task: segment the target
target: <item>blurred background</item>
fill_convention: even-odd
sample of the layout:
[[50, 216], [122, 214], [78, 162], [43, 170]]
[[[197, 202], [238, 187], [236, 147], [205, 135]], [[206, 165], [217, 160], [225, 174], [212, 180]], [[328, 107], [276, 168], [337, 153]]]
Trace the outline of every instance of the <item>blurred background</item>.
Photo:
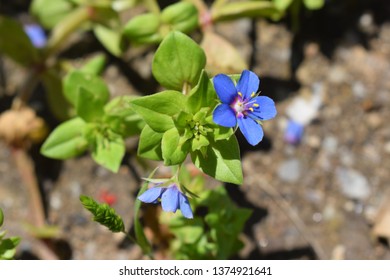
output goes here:
[[[290, 12], [277, 21], [261, 18], [248, 18], [220, 23], [215, 26], [215, 32], [231, 43], [251, 70], [261, 78], [261, 94], [272, 97], [276, 102], [278, 113], [276, 119], [264, 123], [265, 139], [256, 147], [250, 147], [239, 134], [245, 182], [242, 186], [226, 185], [230, 196], [238, 206], [250, 208], [254, 211], [246, 225], [242, 237], [245, 246], [235, 258], [252, 259], [390, 259], [389, 239], [390, 235], [390, 127], [388, 123], [390, 116], [390, 2], [386, 0], [341, 0], [325, 2], [323, 8], [316, 10], [303, 9], [294, 18]], [[136, 138], [132, 138], [126, 143], [129, 151], [117, 175], [99, 166], [88, 155], [61, 162], [48, 159], [39, 154], [39, 144], [28, 148], [28, 158], [23, 157], [4, 141], [0, 141], [0, 205], [5, 215], [5, 228], [9, 235], [19, 235], [22, 239], [15, 257], [20, 259], [49, 258], [48, 247], [64, 259], [142, 259], [142, 253], [138, 247], [93, 222], [78, 200], [79, 196], [86, 193], [112, 205], [130, 224], [135, 194], [140, 186], [139, 174], [143, 174], [143, 168], [132, 154], [137, 144]], [[120, 59], [106, 50], [91, 31], [75, 33], [59, 55], [77, 65], [98, 53], [104, 53], [108, 58], [102, 74], [113, 96], [129, 93], [142, 95], [155, 92], [159, 87], [151, 74], [151, 62], [155, 48], [129, 48]], [[28, 78], [28, 71], [0, 53], [0, 113], [10, 108], [21, 82]], [[31, 218], [30, 193], [26, 188], [26, 180], [32, 180], [28, 174], [35, 174], [44, 200], [44, 210], [48, 224], [56, 226], [38, 234], [56, 236], [53, 240], [31, 238], [33, 229], [25, 226]], [[11, 17], [25, 25], [37, 22], [29, 13], [30, 0], [0, 0], [0, 14]], [[44, 87], [38, 85], [28, 103], [47, 124], [49, 129], [55, 127], [60, 120], [47, 110]], [[140, 11], [136, 10], [122, 16], [129, 19]], [[159, 1], [162, 7], [175, 1]], [[0, 130], [8, 130], [2, 122]], [[218, 184], [209, 178], [210, 185]], [[46, 29], [43, 38], [51, 32]]]

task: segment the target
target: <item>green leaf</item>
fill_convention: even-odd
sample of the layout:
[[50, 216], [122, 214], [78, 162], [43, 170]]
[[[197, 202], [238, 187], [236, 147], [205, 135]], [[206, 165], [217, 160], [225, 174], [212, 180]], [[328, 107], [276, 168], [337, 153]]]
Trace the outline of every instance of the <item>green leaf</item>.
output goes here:
[[101, 54], [99, 55], [97, 55], [91, 59], [79, 69], [80, 71], [94, 75], [100, 75], [103, 70], [105, 66], [106, 60], [106, 59], [105, 55]]
[[213, 9], [212, 16], [214, 22], [238, 19], [248, 17], [266, 17], [270, 18], [274, 20], [280, 19], [282, 13], [275, 7], [274, 3], [267, 1], [245, 1], [243, 2], [234, 2], [228, 3], [215, 9]]
[[73, 9], [74, 5], [67, 0], [34, 0], [31, 4], [30, 9], [30, 13], [36, 17], [40, 21], [41, 25], [49, 29], [52, 29], [59, 22], [68, 15], [71, 10]]
[[201, 108], [208, 107], [213, 108], [216, 104], [216, 94], [212, 84], [208, 77], [207, 73], [203, 70], [198, 83], [191, 91], [188, 97], [187, 103], [187, 107], [191, 113], [196, 114]]
[[121, 163], [125, 152], [125, 144], [123, 138], [119, 135], [112, 132], [107, 131], [107, 135], [103, 135], [99, 133], [95, 135], [95, 137], [92, 149], [92, 157], [96, 162], [110, 170], [115, 173], [118, 172]]
[[135, 98], [128, 96], [120, 96], [110, 101], [104, 108], [105, 112], [105, 116], [104, 123], [108, 124], [111, 129], [115, 132], [123, 136], [124, 138], [140, 134], [141, 131], [145, 124], [143, 120], [131, 107], [130, 102]]
[[163, 135], [163, 133], [158, 133], [153, 130], [147, 125], [146, 124], [140, 135], [137, 154], [142, 157], [150, 159], [160, 161], [158, 160], [163, 160], [161, 147], [161, 143]]
[[21, 239], [18, 237], [9, 237], [11, 238], [4, 239], [0, 241], [0, 260], [9, 260], [13, 259], [16, 252], [16, 248], [18, 244], [19, 244]]
[[164, 160], [164, 164], [168, 166], [172, 165], [176, 165], [182, 163], [185, 159], [189, 151], [190, 147], [190, 143], [191, 142], [187, 141], [180, 145], [180, 135], [178, 130], [175, 126], [164, 133], [161, 144], [162, 150], [162, 156]]
[[90, 197], [81, 195], [80, 200], [84, 207], [86, 209], [92, 213], [94, 217], [93, 220], [106, 227], [113, 232], [124, 232], [125, 230], [124, 224], [122, 218], [116, 213], [115, 209], [111, 208], [108, 204], [102, 204], [98, 203]]
[[161, 20], [165, 23], [170, 24], [171, 28], [177, 31], [180, 31], [184, 33], [188, 33], [196, 29], [199, 25], [198, 20], [198, 11], [196, 7], [192, 3], [184, 2], [181, 2], [170, 5], [163, 10], [161, 14]]
[[238, 143], [234, 135], [226, 140], [221, 140], [210, 144], [207, 148], [206, 156], [203, 156], [201, 152], [197, 151], [195, 152], [191, 152], [191, 156], [192, 160], [197, 167], [205, 173], [220, 181], [233, 183], [236, 184], [240, 184], [243, 182], [243, 178], [240, 157]]
[[285, 11], [291, 4], [294, 0], [273, 0], [273, 2], [276, 8], [282, 11]]
[[200, 134], [198, 137], [194, 137], [192, 141], [192, 145], [191, 150], [194, 151], [199, 150], [203, 147], [205, 147], [209, 145], [210, 143], [208, 139], [204, 136]]
[[325, 2], [324, 0], [303, 0], [304, 3], [306, 7], [307, 8], [311, 10], [315, 10], [320, 9], [324, 6]]
[[41, 148], [41, 153], [45, 156], [56, 159], [66, 159], [77, 156], [83, 153], [87, 148], [88, 144], [86, 140], [83, 135], [86, 124], [81, 118], [74, 118], [59, 125], [49, 136], [44, 143]]
[[121, 56], [124, 50], [125, 46], [123, 40], [122, 41], [121, 31], [112, 29], [100, 24], [96, 24], [93, 29], [95, 35], [105, 48], [112, 54], [117, 57]]
[[163, 132], [175, 126], [172, 117], [180, 112], [185, 106], [185, 96], [179, 92], [175, 91], [164, 91], [159, 93], [135, 99], [131, 101], [132, 107], [136, 113], [138, 113], [144, 120], [154, 131], [159, 132]]
[[104, 113], [103, 109], [105, 104], [103, 100], [102, 100], [96, 95], [89, 91], [83, 87], [80, 87], [76, 105], [76, 109], [77, 115], [87, 122], [94, 122], [99, 120], [103, 117]]
[[160, 19], [159, 15], [152, 13], [146, 13], [148, 14], [143, 14], [135, 17], [130, 20], [126, 25], [123, 32], [124, 36], [133, 43], [138, 44], [152, 44], [161, 42], [162, 37], [159, 33], [160, 23]]
[[169, 89], [173, 89], [181, 91], [185, 86], [189, 85], [193, 87], [197, 84], [202, 70], [205, 66], [206, 62], [206, 57], [202, 49], [190, 38], [186, 35], [178, 31], [174, 31], [169, 34], [162, 42], [156, 52], [153, 60], [152, 69], [153, 74], [157, 81], [163, 86]]
[[72, 105], [76, 107], [78, 98], [79, 90], [82, 87], [86, 89], [95, 95], [97, 100], [98, 99], [105, 103], [108, 101], [110, 95], [107, 87], [104, 81], [99, 77], [90, 73], [78, 70], [74, 70], [69, 73], [64, 79], [63, 90], [66, 98]]
[[45, 71], [41, 77], [43, 85], [44, 85], [46, 92], [45, 98], [46, 98], [48, 105], [53, 115], [59, 120], [63, 121], [67, 120], [74, 115], [74, 110], [71, 105], [64, 96], [61, 77], [59, 76], [59, 72], [54, 69], [50, 69], [47, 71]]
[[22, 25], [16, 21], [10, 18], [4, 16], [0, 16], [0, 53], [3, 53], [8, 56], [16, 62], [24, 66], [29, 66], [34, 63], [38, 61], [38, 51], [34, 47], [31, 42], [29, 38], [24, 31]]

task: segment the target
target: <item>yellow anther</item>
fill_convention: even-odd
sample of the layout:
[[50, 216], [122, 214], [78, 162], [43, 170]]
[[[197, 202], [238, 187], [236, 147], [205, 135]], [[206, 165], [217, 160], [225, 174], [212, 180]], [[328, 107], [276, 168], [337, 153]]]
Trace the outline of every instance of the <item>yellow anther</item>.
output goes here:
[[242, 93], [240, 92], [238, 92], [238, 94], [241, 98], [242, 97]]
[[252, 92], [251, 97], [252, 98], [256, 95], [255, 92]]
[[259, 104], [255, 103], [254, 102], [253, 107], [259, 107]]
[[249, 109], [252, 113], [254, 110], [251, 106]]

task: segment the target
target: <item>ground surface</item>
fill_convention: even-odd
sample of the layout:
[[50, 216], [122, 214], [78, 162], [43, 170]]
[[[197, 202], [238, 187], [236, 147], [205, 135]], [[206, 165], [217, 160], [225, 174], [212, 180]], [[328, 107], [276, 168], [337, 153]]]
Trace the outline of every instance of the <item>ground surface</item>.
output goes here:
[[[239, 48], [242, 55], [262, 79], [261, 89], [263, 94], [273, 97], [277, 101], [278, 117], [264, 124], [266, 139], [256, 148], [249, 148], [241, 141], [245, 182], [242, 186], [226, 186], [238, 205], [253, 208], [254, 213], [246, 226], [243, 236], [246, 246], [239, 256], [244, 258], [293, 259], [309, 258], [344, 259], [390, 259], [390, 251], [386, 241], [390, 234], [390, 224], [386, 222], [386, 204], [389, 200], [390, 164], [390, 57], [390, 22], [382, 21], [381, 14], [368, 8], [359, 10], [346, 26], [340, 21], [340, 30], [324, 34], [319, 24], [317, 33], [311, 31], [317, 23], [311, 16], [307, 23], [311, 28], [303, 27], [295, 37], [286, 23], [271, 23], [261, 20], [253, 22], [245, 20], [219, 26], [217, 30]], [[78, 200], [80, 193], [98, 198], [107, 191], [119, 197], [113, 207], [130, 223], [134, 199], [139, 183], [126, 163], [116, 175], [96, 165], [88, 155], [65, 162], [61, 165], [50, 161], [38, 162], [40, 171], [56, 175], [42, 179], [42, 185], [47, 193], [47, 211], [48, 223], [59, 226], [61, 241], [58, 246], [64, 246], [64, 257], [76, 259], [138, 259], [143, 256], [138, 248], [123, 241], [123, 235], [114, 235], [92, 221], [88, 212], [84, 210]], [[19, 257], [34, 256], [35, 241], [27, 237], [23, 224], [29, 220], [28, 196], [15, 164], [11, 149], [0, 143], [0, 207], [5, 211], [7, 234], [22, 236]], [[290, 111], [305, 110], [290, 106], [299, 100], [309, 100], [316, 94], [322, 96], [317, 115], [306, 125], [301, 143], [293, 145], [285, 141], [284, 134]], [[148, 86], [137, 84], [136, 77], [113, 60], [103, 74], [114, 94], [147, 90]], [[9, 61], [3, 59], [3, 69], [7, 83], [6, 91], [12, 93], [23, 73]], [[150, 79], [150, 54], [136, 59], [129, 55], [130, 69], [137, 69], [144, 81]], [[131, 156], [125, 161], [143, 176], [143, 170]], [[330, 25], [337, 25], [337, 12]], [[2, 95], [2, 109], [7, 99]], [[132, 141], [128, 147], [135, 147]]]

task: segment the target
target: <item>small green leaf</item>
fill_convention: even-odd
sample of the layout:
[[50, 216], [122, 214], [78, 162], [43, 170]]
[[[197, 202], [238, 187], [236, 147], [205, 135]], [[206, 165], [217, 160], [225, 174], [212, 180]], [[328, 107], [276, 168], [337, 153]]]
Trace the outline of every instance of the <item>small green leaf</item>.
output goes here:
[[130, 20], [126, 25], [123, 32], [124, 36], [128, 39], [133, 43], [138, 44], [152, 44], [161, 42], [162, 37], [159, 33], [160, 24], [160, 20], [159, 15], [152, 13], [146, 13], [148, 14], [143, 14], [135, 17]]
[[273, 2], [276, 8], [282, 11], [285, 11], [291, 4], [294, 0], [273, 0]]
[[49, 136], [44, 143], [41, 148], [41, 153], [46, 156], [50, 158], [59, 159], [66, 159], [77, 156], [84, 152], [87, 148], [88, 144], [86, 140], [83, 135], [86, 124], [81, 118], [74, 118], [59, 125]]
[[80, 87], [76, 105], [76, 109], [77, 115], [87, 122], [94, 122], [99, 120], [103, 117], [104, 113], [103, 109], [105, 104], [103, 100], [102, 100], [97, 96], [83, 87]]
[[316, 10], [320, 9], [324, 6], [325, 2], [324, 0], [303, 0], [304, 3], [306, 7], [307, 8], [311, 10]]
[[112, 132], [105, 132], [109, 135], [96, 134], [95, 137], [92, 149], [92, 157], [96, 162], [105, 167], [113, 172], [118, 172], [121, 163], [125, 152], [125, 144], [123, 138], [119, 135]]
[[194, 151], [199, 150], [203, 147], [205, 147], [209, 145], [210, 143], [208, 139], [204, 136], [200, 134], [198, 137], [194, 137], [192, 141], [192, 145], [191, 150]]
[[18, 244], [19, 244], [21, 239], [18, 237], [9, 237], [11, 238], [4, 239], [0, 241], [0, 260], [10, 260], [14, 258], [16, 252], [16, 248]]
[[137, 114], [134, 111], [131, 107], [130, 102], [135, 98], [128, 96], [120, 96], [110, 101], [104, 108], [105, 112], [105, 116], [104, 123], [108, 124], [111, 129], [115, 132], [125, 137], [129, 137], [135, 135], [139, 135], [141, 131], [145, 124], [142, 118]]
[[59, 22], [68, 15], [71, 10], [72, 10], [74, 6], [70, 1], [66, 0], [55, 0], [57, 1], [49, 0], [34, 0], [31, 4], [30, 9], [30, 13], [40, 21], [41, 25], [49, 29], [52, 29]]
[[233, 183], [236, 184], [241, 184], [243, 180], [242, 170], [239, 151], [238, 143], [234, 135], [226, 140], [221, 140], [210, 144], [212, 145], [207, 146], [206, 156], [203, 156], [201, 152], [197, 151], [195, 152], [191, 152], [191, 156], [192, 160], [197, 167], [205, 173], [220, 181]]
[[153, 60], [152, 71], [154, 76], [160, 84], [169, 89], [173, 89], [181, 91], [185, 85], [195, 86], [198, 82], [202, 70], [205, 66], [206, 62], [206, 57], [202, 49], [190, 38], [186, 35], [178, 31], [174, 31], [169, 34], [162, 42], [156, 52]]
[[132, 107], [136, 113], [138, 113], [144, 120], [154, 131], [159, 132], [164, 132], [174, 126], [174, 123], [172, 117], [180, 112], [185, 106], [185, 96], [179, 92], [175, 91], [164, 91], [159, 93], [135, 99], [131, 101]]
[[94, 75], [100, 75], [103, 70], [105, 66], [106, 60], [106, 59], [105, 55], [101, 54], [99, 55], [97, 55], [88, 61], [82, 66], [79, 70], [85, 73], [88, 73]]
[[278, 19], [283, 15], [275, 6], [273, 2], [267, 1], [245, 1], [243, 2], [234, 2], [228, 3], [213, 10], [212, 15], [213, 21], [216, 22], [227, 20], [231, 20], [248, 17], [268, 17], [274, 20]]
[[108, 228], [111, 232], [124, 232], [125, 230], [124, 224], [122, 218], [117, 214], [115, 210], [108, 205], [104, 203], [103, 205], [98, 203], [90, 197], [81, 195], [80, 200], [84, 207], [93, 214], [94, 218], [93, 220]]
[[147, 125], [146, 124], [140, 135], [139, 143], [138, 146], [138, 150], [137, 152], [139, 156], [153, 160], [163, 160], [161, 147], [161, 143], [163, 135], [163, 133], [158, 133], [153, 130]]
[[22, 25], [18, 22], [10, 18], [4, 16], [0, 16], [0, 53], [3, 53], [8, 56], [16, 62], [24, 66], [29, 66], [38, 60], [38, 51], [34, 47], [31, 42], [29, 38], [24, 31]]
[[95, 95], [97, 100], [98, 99], [105, 103], [108, 101], [110, 95], [107, 87], [104, 81], [99, 77], [95, 75], [78, 70], [71, 71], [65, 78], [63, 86], [64, 94], [66, 98], [72, 105], [76, 107], [80, 87], [83, 87]]
[[214, 108], [216, 104], [216, 94], [212, 84], [208, 77], [207, 73], [203, 70], [198, 83], [191, 91], [188, 97], [187, 103], [187, 107], [190, 112], [194, 114], [198, 112], [202, 108], [207, 107]]
[[183, 144], [179, 145], [181, 137], [177, 128], [173, 127], [164, 133], [161, 144], [162, 150], [162, 156], [164, 160], [164, 164], [168, 166], [172, 165], [176, 165], [182, 163], [185, 159], [189, 151], [190, 147], [190, 142], [188, 141], [184, 142]]
[[64, 96], [61, 77], [59, 76], [59, 72], [54, 69], [50, 69], [41, 75], [41, 79], [46, 91], [45, 97], [52, 114], [59, 120], [63, 121], [68, 120], [72, 116], [74, 116], [74, 109]]
[[161, 14], [161, 20], [165, 23], [169, 24], [173, 30], [180, 31], [184, 33], [188, 33], [196, 29], [199, 25], [198, 20], [198, 11], [195, 6], [191, 3], [185, 2], [181, 2], [170, 5], [163, 10]]
[[100, 24], [96, 24], [93, 29], [95, 35], [102, 44], [109, 52], [115, 56], [120, 57], [123, 52], [125, 47], [124, 43], [122, 39], [121, 32], [118, 30], [111, 29], [105, 26]]

